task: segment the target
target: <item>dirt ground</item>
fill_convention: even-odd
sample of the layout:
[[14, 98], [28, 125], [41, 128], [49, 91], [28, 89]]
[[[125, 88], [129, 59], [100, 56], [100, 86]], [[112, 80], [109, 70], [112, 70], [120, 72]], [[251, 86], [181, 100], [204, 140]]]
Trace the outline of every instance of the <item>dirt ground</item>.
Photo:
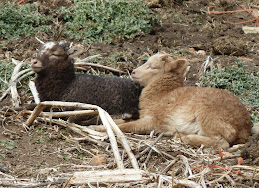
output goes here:
[[[211, 1], [197, 0], [184, 1], [179, 0], [146, 1], [153, 10], [157, 12], [162, 22], [162, 26], [156, 26], [149, 35], [138, 34], [134, 38], [124, 42], [112, 44], [96, 43], [89, 45], [83, 45], [84, 51], [80, 59], [94, 54], [101, 54], [106, 57], [122, 51], [120, 60], [114, 64], [107, 62], [102, 62], [102, 64], [124, 70], [132, 70], [143, 63], [139, 57], [146, 54], [151, 55], [159, 51], [165, 51], [188, 59], [191, 67], [186, 81], [186, 85], [196, 85], [199, 81], [200, 72], [202, 65], [206, 60], [207, 56], [211, 56], [214, 60], [214, 64], [220, 64], [224, 66], [228, 64], [235, 64], [237, 57], [245, 62], [246, 67], [252, 71], [254, 66], [259, 66], [259, 47], [258, 40], [259, 34], [245, 34], [241, 26], [254, 26], [253, 23], [240, 24], [234, 25], [230, 22], [241, 22], [255, 18], [250, 13], [244, 12], [233, 14], [208, 14], [208, 7], [213, 6], [212, 11], [226, 11], [252, 8], [259, 11], [259, 2], [255, 0], [242, 1], [222, 0]], [[38, 121], [28, 130], [22, 126], [28, 117], [18, 116], [16, 112], [7, 115], [5, 110], [0, 110], [0, 173], [4, 173], [3, 177], [11, 176], [23, 181], [40, 182], [50, 181], [53, 176], [66, 177], [75, 171], [106, 169], [112, 169], [116, 168], [110, 147], [101, 146], [87, 141], [76, 141], [72, 138], [81, 137], [65, 127], [54, 125], [49, 125], [48, 121]], [[252, 166], [254, 170], [249, 180], [244, 176], [233, 173], [229, 175], [235, 183], [228, 179], [219, 180], [218, 184], [211, 184], [211, 187], [217, 186], [232, 187], [259, 187], [258, 135], [253, 137], [245, 149], [236, 151], [233, 155], [241, 155], [244, 159], [243, 165]], [[41, 45], [33, 36], [28, 38], [15, 41], [0, 41], [5, 44], [0, 50], [0, 59], [7, 59], [12, 58], [29, 63]], [[39, 3], [41, 13], [58, 15], [57, 13], [60, 6], [71, 6], [72, 4], [70, 0], [60, 1], [32, 0], [27, 3]], [[167, 166], [172, 158], [153, 152], [145, 168], [154, 173], [159, 172]], [[188, 153], [198, 149], [191, 147], [185, 152], [172, 146], [173, 138], [162, 138], [157, 146], [162, 151], [175, 157], [179, 154], [195, 159]], [[137, 154], [143, 149], [142, 144], [151, 142], [157, 137], [142, 136], [126, 134], [126, 136], [134, 146], [133, 152]], [[45, 42], [56, 40], [68, 40], [80, 45], [80, 41], [59, 37], [58, 32], [60, 25], [53, 25], [51, 34], [40, 33], [36, 36]], [[140, 187], [157, 187], [157, 180], [143, 184], [131, 184], [117, 185], [121, 187], [133, 186]], [[101, 156], [105, 159], [101, 167], [95, 167], [90, 164], [95, 155]], [[226, 167], [238, 164], [235, 157], [219, 162]], [[30, 103], [32, 98], [27, 92], [21, 91], [21, 96], [23, 103]], [[0, 103], [0, 108], [6, 106], [11, 108], [10, 96]], [[211, 149], [205, 151], [218, 158], [218, 153]], [[139, 159], [140, 164], [144, 161], [148, 154]], [[50, 187], [63, 187], [65, 183], [56, 185]], [[214, 179], [212, 175], [207, 179]], [[184, 173], [178, 170], [178, 174]], [[179, 142], [178, 146], [183, 147]]]

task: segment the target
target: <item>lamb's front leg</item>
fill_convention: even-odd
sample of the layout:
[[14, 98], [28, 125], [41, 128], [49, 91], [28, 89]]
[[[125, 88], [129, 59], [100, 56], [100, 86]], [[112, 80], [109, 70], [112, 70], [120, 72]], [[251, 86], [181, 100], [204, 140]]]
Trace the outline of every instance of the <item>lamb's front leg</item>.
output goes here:
[[136, 120], [121, 124], [118, 125], [118, 126], [122, 132], [126, 132], [140, 134], [148, 134], [153, 130], [155, 130], [155, 132], [159, 132], [159, 131], [156, 126], [155, 126], [151, 117], [147, 116], [146, 117]]
[[[120, 124], [118, 126], [122, 132], [126, 132], [140, 134], [148, 134], [153, 130], [155, 130], [155, 132], [160, 132], [154, 124], [153, 126], [153, 122], [151, 117], [145, 117], [143, 118]], [[90, 127], [97, 131], [102, 131], [103, 133], [106, 129], [102, 126], [92, 126]]]

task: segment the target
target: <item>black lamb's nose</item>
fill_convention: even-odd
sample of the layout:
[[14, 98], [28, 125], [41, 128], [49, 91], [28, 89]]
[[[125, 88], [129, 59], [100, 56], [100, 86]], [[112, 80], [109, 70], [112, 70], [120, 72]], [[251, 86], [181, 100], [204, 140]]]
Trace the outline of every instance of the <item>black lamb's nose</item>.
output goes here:
[[135, 74], [135, 71], [133, 71], [132, 74]]
[[33, 65], [37, 64], [37, 60], [35, 59], [33, 60], [32, 60], [31, 64]]

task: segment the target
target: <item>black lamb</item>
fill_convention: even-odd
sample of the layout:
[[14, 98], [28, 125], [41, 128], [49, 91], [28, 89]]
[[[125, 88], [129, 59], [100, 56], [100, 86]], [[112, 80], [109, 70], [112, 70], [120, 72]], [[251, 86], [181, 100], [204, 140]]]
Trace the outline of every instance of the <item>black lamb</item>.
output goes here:
[[139, 97], [142, 89], [140, 85], [135, 84], [131, 79], [116, 77], [102, 77], [84, 74], [75, 74], [74, 64], [70, 52], [67, 48], [66, 43], [50, 42], [44, 44], [37, 55], [36, 59], [32, 60], [32, 70], [37, 73], [35, 84], [41, 101], [56, 101], [79, 102], [98, 105], [112, 115], [124, 114], [128, 114], [125, 119], [130, 118], [137, 119], [139, 115], [138, 111]]

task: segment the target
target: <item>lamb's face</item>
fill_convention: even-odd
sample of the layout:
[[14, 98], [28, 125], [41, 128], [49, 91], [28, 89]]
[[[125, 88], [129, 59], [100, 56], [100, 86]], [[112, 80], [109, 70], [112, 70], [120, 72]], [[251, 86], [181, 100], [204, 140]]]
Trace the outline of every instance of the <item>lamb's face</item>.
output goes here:
[[49, 69], [47, 70], [53, 69], [57, 69], [61, 67], [66, 67], [63, 65], [66, 63], [70, 63], [70, 61], [68, 61], [69, 55], [68, 57], [67, 51], [64, 46], [63, 43], [51, 42], [49, 42], [44, 44], [37, 55], [36, 59], [32, 60], [32, 62], [31, 67], [34, 72], [38, 73], [44, 70]]
[[187, 65], [187, 61], [185, 60], [174, 60], [172, 56], [168, 54], [157, 53], [149, 58], [147, 62], [133, 71], [131, 76], [132, 76], [133, 81], [138, 83], [145, 87], [155, 80], [157, 78], [167, 73], [174, 74], [177, 72], [181, 71], [182, 74], [187, 74], [185, 73], [187, 72], [183, 71], [186, 67]]

